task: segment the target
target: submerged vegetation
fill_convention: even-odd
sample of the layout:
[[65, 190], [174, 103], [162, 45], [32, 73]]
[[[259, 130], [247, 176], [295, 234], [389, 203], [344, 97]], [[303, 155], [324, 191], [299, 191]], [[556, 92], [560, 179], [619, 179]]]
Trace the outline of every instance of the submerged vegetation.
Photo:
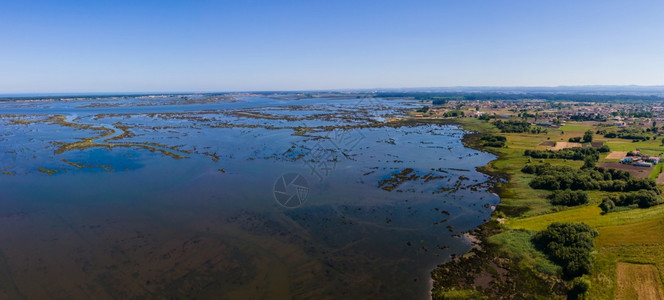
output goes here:
[[[42, 290], [25, 288], [40, 283], [73, 298], [112, 298], [130, 294], [136, 297], [177, 298], [236, 297], [241, 293], [250, 298], [348, 297], [379, 299], [393, 297], [407, 299], [428, 294], [428, 274], [421, 272], [448, 254], [465, 252], [463, 228], [477, 225], [489, 217], [499, 198], [487, 191], [487, 177], [473, 170], [494, 156], [464, 147], [459, 141], [464, 132], [444, 119], [407, 119], [401, 114], [401, 107], [421, 107], [414, 101], [397, 101], [381, 111], [358, 107], [354, 99], [340, 101], [319, 100], [319, 105], [246, 108], [241, 102], [238, 109], [222, 110], [216, 102], [210, 110], [185, 107], [134, 107], [114, 113], [113, 103], [29, 103], [25, 114], [2, 118], [7, 134], [0, 137], [7, 150], [0, 169], [17, 176], [2, 181], [5, 188], [16, 182], [21, 189], [12, 187], [8, 202], [18, 203], [1, 217], [9, 232], [4, 235], [7, 247], [14, 255], [4, 262], [12, 268], [34, 256], [45, 262], [23, 267], [20, 276], [5, 274], [27, 298], [47, 298]], [[276, 178], [290, 167], [306, 176], [312, 192], [328, 197], [295, 209], [280, 208], [270, 195]], [[301, 170], [306, 163], [316, 163], [325, 180], [318, 181], [313, 172]], [[48, 204], [42, 211], [23, 218], [21, 208]], [[59, 281], [62, 268], [80, 270], [61, 286]], [[78, 252], [63, 256], [58, 254], [84, 245], [99, 255]], [[24, 251], [24, 234], [39, 236], [29, 245], [35, 251]], [[258, 100], [280, 105], [292, 100]], [[56, 115], [29, 115], [38, 109]], [[171, 160], [167, 153], [179, 154], [183, 159]], [[308, 190], [297, 188], [297, 196], [306, 196]], [[444, 196], [450, 203], [439, 202]], [[54, 109], [40, 109], [51, 104]], [[295, 276], [283, 277], [285, 271]], [[76, 286], [87, 286], [84, 292]]]

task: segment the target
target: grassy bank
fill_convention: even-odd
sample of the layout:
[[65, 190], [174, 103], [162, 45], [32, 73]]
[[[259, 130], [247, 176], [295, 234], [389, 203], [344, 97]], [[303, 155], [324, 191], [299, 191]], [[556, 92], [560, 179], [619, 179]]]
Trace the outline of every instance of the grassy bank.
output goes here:
[[[588, 204], [572, 207], [552, 206], [546, 197], [550, 192], [531, 188], [528, 184], [536, 176], [520, 172], [527, 163], [549, 163], [553, 165], [564, 165], [579, 168], [584, 162], [559, 159], [533, 159], [523, 156], [525, 149], [546, 149], [539, 144], [546, 141], [565, 142], [571, 137], [582, 136], [585, 131], [599, 129], [590, 122], [574, 122], [557, 129], [549, 128], [547, 133], [500, 133], [507, 138], [506, 146], [501, 148], [483, 147], [479, 137], [485, 134], [495, 134], [499, 131], [490, 123], [472, 118], [459, 118], [458, 122], [467, 130], [476, 132], [463, 139], [467, 146], [496, 154], [498, 158], [480, 170], [486, 173], [499, 176], [507, 180], [496, 184], [495, 190], [502, 199], [491, 221], [476, 232], [482, 242], [481, 248], [441, 266], [432, 273], [434, 280], [433, 296], [440, 299], [513, 298], [544, 299], [566, 298], [571, 283], [562, 279], [560, 268], [534, 247], [531, 241], [533, 234], [554, 222], [584, 222], [600, 233], [595, 242], [594, 262], [591, 274], [582, 276], [591, 283], [587, 299], [628, 299], [640, 291], [633, 291], [625, 278], [639, 272], [643, 273], [644, 289], [652, 289], [644, 292], [653, 293], [662, 288], [661, 280], [664, 276], [664, 239], [661, 234], [664, 229], [664, 206], [657, 206], [646, 209], [628, 209], [603, 215], [597, 206], [608, 193], [599, 191], [588, 191], [590, 199]], [[635, 142], [618, 139], [610, 139], [595, 135], [595, 141], [603, 142], [615, 151], [629, 151], [639, 148], [642, 152], [655, 155], [664, 152], [664, 148], [658, 140]], [[661, 171], [661, 166], [656, 166], [650, 173], [652, 179]], [[615, 161], [607, 158], [607, 153], [600, 155], [600, 162]], [[632, 267], [636, 264], [646, 264], [648, 268]]]

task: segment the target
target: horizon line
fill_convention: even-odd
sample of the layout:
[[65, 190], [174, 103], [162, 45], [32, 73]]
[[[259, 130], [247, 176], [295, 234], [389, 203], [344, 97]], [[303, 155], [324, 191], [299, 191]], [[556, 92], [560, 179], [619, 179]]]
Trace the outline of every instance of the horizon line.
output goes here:
[[374, 92], [379, 91], [402, 90], [444, 89], [554, 89], [577, 88], [650, 88], [661, 89], [664, 93], [664, 85], [638, 85], [634, 84], [622, 85], [606, 85], [596, 84], [594, 85], [567, 85], [547, 86], [543, 85], [531, 86], [503, 86], [481, 85], [475, 86], [471, 85], [465, 86], [440, 86], [418, 87], [393, 87], [389, 88], [385, 87], [377, 88], [342, 88], [320, 89], [307, 89], [259, 90], [233, 90], [223, 91], [219, 90], [201, 91], [125, 91], [111, 92], [107, 91], [69, 92], [33, 92], [11, 93], [0, 93], [0, 98], [13, 97], [41, 97], [56, 96], [60, 97], [69, 96], [117, 96], [165, 94], [174, 95], [199, 94], [222, 94], [245, 93], [296, 93], [319, 92]]

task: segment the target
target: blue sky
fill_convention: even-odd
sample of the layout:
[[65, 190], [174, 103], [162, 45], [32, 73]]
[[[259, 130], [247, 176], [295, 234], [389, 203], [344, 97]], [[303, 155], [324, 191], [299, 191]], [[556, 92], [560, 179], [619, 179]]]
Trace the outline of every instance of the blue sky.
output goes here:
[[211, 91], [371, 88], [452, 86], [541, 86], [607, 84], [664, 85], [664, 1], [412, 1], [344, 1], [66, 1], [0, 1], [0, 93]]

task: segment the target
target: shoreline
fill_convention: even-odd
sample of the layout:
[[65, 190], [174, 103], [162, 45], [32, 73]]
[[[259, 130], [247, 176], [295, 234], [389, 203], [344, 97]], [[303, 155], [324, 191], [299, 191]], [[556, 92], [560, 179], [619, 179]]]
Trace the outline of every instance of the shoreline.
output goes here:
[[[478, 140], [484, 135], [499, 132], [492, 125], [480, 123], [478, 127], [459, 118], [429, 119], [417, 118], [402, 118], [388, 121], [386, 125], [395, 127], [404, 126], [410, 126], [418, 124], [428, 124], [451, 125], [459, 127], [464, 133], [461, 141], [464, 147], [491, 154], [496, 157], [482, 166], [475, 167], [476, 171], [488, 176], [489, 187], [486, 191], [498, 196], [499, 202], [489, 216], [489, 220], [472, 230], [463, 233], [464, 238], [467, 238], [470, 244], [470, 250], [460, 255], [453, 255], [447, 260], [437, 264], [431, 269], [428, 284], [428, 299], [443, 299], [448, 298], [435, 295], [437, 289], [441, 289], [441, 280], [435, 274], [444, 268], [448, 269], [452, 278], [459, 279], [468, 276], [459, 276], [467, 269], [477, 269], [473, 275], [487, 275], [482, 273], [483, 266], [493, 266], [501, 276], [501, 281], [506, 280], [504, 275], [511, 272], [508, 260], [497, 255], [498, 248], [488, 243], [488, 238], [503, 231], [501, 223], [496, 215], [502, 202], [502, 193], [506, 189], [505, 184], [509, 182], [509, 175], [494, 168], [493, 164], [504, 158], [504, 154], [494, 148], [482, 146]], [[479, 294], [455, 293], [453, 297], [459, 296], [463, 298], [486, 298], [486, 295]], [[442, 285], [454, 289], [463, 285], [446, 283]], [[489, 288], [489, 282], [484, 282], [484, 287]], [[492, 260], [498, 259], [497, 264]], [[500, 294], [493, 294], [496, 298]]]
[[[528, 298], [536, 295], [563, 296], [566, 292], [565, 286], [556, 277], [541, 278], [534, 274], [525, 274], [516, 261], [506, 255], [502, 246], [488, 241], [494, 236], [509, 231], [504, 227], [505, 215], [504, 208], [505, 194], [509, 192], [510, 174], [499, 169], [494, 165], [506, 159], [507, 154], [496, 148], [484, 146], [480, 143], [480, 138], [485, 135], [500, 132], [489, 123], [470, 121], [466, 117], [456, 119], [446, 119], [445, 123], [457, 125], [466, 132], [462, 138], [463, 145], [468, 148], [493, 154], [497, 157], [483, 166], [476, 167], [477, 171], [489, 176], [490, 187], [486, 190], [497, 195], [500, 200], [491, 214], [489, 221], [466, 233], [474, 237], [476, 241], [468, 252], [459, 256], [454, 256], [449, 260], [440, 264], [431, 271], [431, 281], [433, 286], [430, 291], [431, 299], [490, 299], [501, 298], [505, 295]], [[530, 284], [533, 284], [532, 291], [528, 290]], [[528, 277], [539, 277], [534, 279]]]

